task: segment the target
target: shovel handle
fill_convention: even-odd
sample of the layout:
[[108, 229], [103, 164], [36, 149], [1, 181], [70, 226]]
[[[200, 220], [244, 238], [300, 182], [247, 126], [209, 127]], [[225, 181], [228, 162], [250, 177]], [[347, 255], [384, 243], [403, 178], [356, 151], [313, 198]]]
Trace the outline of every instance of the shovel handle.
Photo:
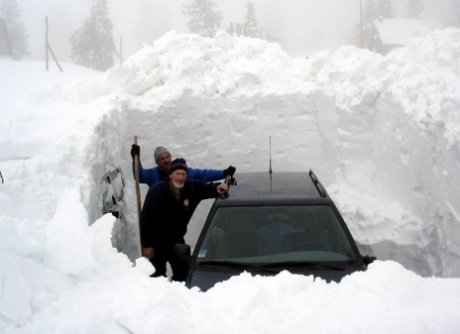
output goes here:
[[[138, 218], [140, 224], [141, 214], [141, 197], [140, 193], [139, 176], [139, 156], [135, 154], [134, 159], [134, 168], [135, 184], [136, 188], [137, 204]], [[138, 146], [138, 140], [137, 136], [134, 136], [134, 144]]]

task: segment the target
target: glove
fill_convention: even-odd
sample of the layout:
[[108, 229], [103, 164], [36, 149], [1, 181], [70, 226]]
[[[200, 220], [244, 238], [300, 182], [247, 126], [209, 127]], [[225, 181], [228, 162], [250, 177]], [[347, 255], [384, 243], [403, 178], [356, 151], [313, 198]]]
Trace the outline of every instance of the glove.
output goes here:
[[131, 150], [131, 155], [134, 161], [134, 156], [137, 155], [140, 160], [140, 146], [139, 146], [135, 144], [133, 144]]
[[236, 173], [236, 168], [232, 166], [227, 167], [229, 168], [223, 170], [224, 177], [227, 177], [229, 175], [234, 175], [235, 171]]

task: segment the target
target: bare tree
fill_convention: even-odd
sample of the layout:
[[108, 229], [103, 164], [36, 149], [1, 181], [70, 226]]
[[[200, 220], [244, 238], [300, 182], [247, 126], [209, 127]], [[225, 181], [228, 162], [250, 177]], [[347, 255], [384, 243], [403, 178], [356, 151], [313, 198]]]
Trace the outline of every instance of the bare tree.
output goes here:
[[6, 45], [5, 50], [3, 53], [6, 54], [14, 59], [21, 59], [29, 54], [25, 27], [21, 21], [21, 14], [16, 0], [3, 0], [0, 4], [0, 24], [2, 24], [0, 37], [4, 40], [1, 43]]
[[183, 5], [183, 14], [189, 16], [190, 20], [187, 24], [191, 32], [199, 34], [205, 37], [214, 37], [220, 26], [222, 19], [222, 14], [213, 8], [217, 6], [216, 5], [214, 0], [195, 0], [189, 5]]
[[72, 53], [71, 57], [79, 64], [94, 69], [104, 71], [114, 65], [113, 55], [117, 53], [113, 39], [113, 26], [108, 14], [107, 0], [93, 0], [91, 10], [90, 17], [83, 22], [81, 28], [74, 32], [71, 38], [72, 49]]

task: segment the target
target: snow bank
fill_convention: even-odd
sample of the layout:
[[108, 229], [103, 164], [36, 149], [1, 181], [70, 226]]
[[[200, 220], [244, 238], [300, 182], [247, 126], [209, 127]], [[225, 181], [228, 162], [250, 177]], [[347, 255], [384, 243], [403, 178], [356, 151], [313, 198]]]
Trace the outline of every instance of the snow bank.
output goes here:
[[[222, 32], [214, 39], [170, 33], [120, 66], [114, 68], [104, 76], [67, 64], [68, 73], [45, 72], [35, 64], [0, 60], [2, 71], [0, 97], [0, 165], [5, 182], [0, 189], [0, 333], [143, 333], [158, 332], [223, 333], [258, 331], [301, 333], [307, 330], [324, 332], [429, 333], [457, 333], [460, 327], [457, 309], [460, 287], [459, 277], [459, 205], [455, 190], [458, 178], [459, 30], [445, 30], [411, 41], [408, 46], [384, 57], [351, 47], [318, 54], [309, 59], [291, 59], [276, 46], [262, 41], [231, 37]], [[162, 278], [150, 279], [151, 265], [143, 258], [135, 259], [137, 248], [135, 200], [129, 151], [134, 134], [139, 136], [142, 163], [147, 167], [153, 165], [153, 147], [165, 144], [175, 156], [184, 156], [192, 166], [222, 168], [234, 163], [239, 171], [268, 170], [268, 138], [272, 137], [273, 167], [274, 171], [314, 169], [338, 204], [364, 253], [372, 252], [382, 260], [372, 264], [366, 272], [355, 273], [336, 284], [284, 272], [276, 277], [250, 277], [245, 273], [202, 293]], [[131, 248], [124, 249], [132, 261], [112, 247], [110, 240], [114, 225], [120, 222], [110, 215], [102, 215], [102, 175], [116, 166], [125, 171]], [[201, 206], [188, 234], [194, 235], [207, 210]]]
[[[385, 56], [352, 47], [343, 47], [336, 52], [322, 52], [309, 59], [294, 59], [289, 57], [275, 44], [243, 37], [237, 38], [220, 31], [215, 38], [169, 33], [151, 45], [147, 45], [124, 64], [111, 69], [106, 76], [106, 89], [118, 91], [124, 103], [119, 109], [127, 123], [121, 124], [124, 140], [129, 142], [134, 135], [139, 135], [144, 166], [154, 165], [150, 154], [155, 146], [165, 145], [177, 156], [184, 156], [192, 166], [223, 168], [230, 164], [236, 165], [239, 171], [268, 170], [269, 136], [272, 139], [273, 170], [302, 170], [313, 168], [337, 200], [362, 248], [384, 259], [395, 259], [423, 275], [459, 276], [460, 204], [456, 191], [459, 178], [458, 113], [460, 98], [459, 62], [460, 32], [451, 28], [411, 40], [408, 45]], [[117, 163], [129, 170], [129, 155], [125, 154]]]

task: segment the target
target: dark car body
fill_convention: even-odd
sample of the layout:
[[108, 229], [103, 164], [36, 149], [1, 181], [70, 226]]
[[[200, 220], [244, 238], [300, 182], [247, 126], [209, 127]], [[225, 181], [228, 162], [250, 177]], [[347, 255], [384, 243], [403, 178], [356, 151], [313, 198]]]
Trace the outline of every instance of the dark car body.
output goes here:
[[[284, 270], [297, 274], [312, 275], [330, 281], [338, 282], [345, 276], [356, 271], [366, 270], [369, 257], [362, 257], [352, 236], [337, 208], [314, 173], [310, 172], [268, 173], [241, 173], [236, 176], [237, 184], [230, 187], [229, 196], [216, 199], [211, 208], [193, 252], [189, 259], [190, 268], [186, 283], [190, 287], [198, 286], [204, 292], [215, 284], [246, 271], [254, 275], [275, 275]], [[182, 254], [190, 249], [182, 248]]]

